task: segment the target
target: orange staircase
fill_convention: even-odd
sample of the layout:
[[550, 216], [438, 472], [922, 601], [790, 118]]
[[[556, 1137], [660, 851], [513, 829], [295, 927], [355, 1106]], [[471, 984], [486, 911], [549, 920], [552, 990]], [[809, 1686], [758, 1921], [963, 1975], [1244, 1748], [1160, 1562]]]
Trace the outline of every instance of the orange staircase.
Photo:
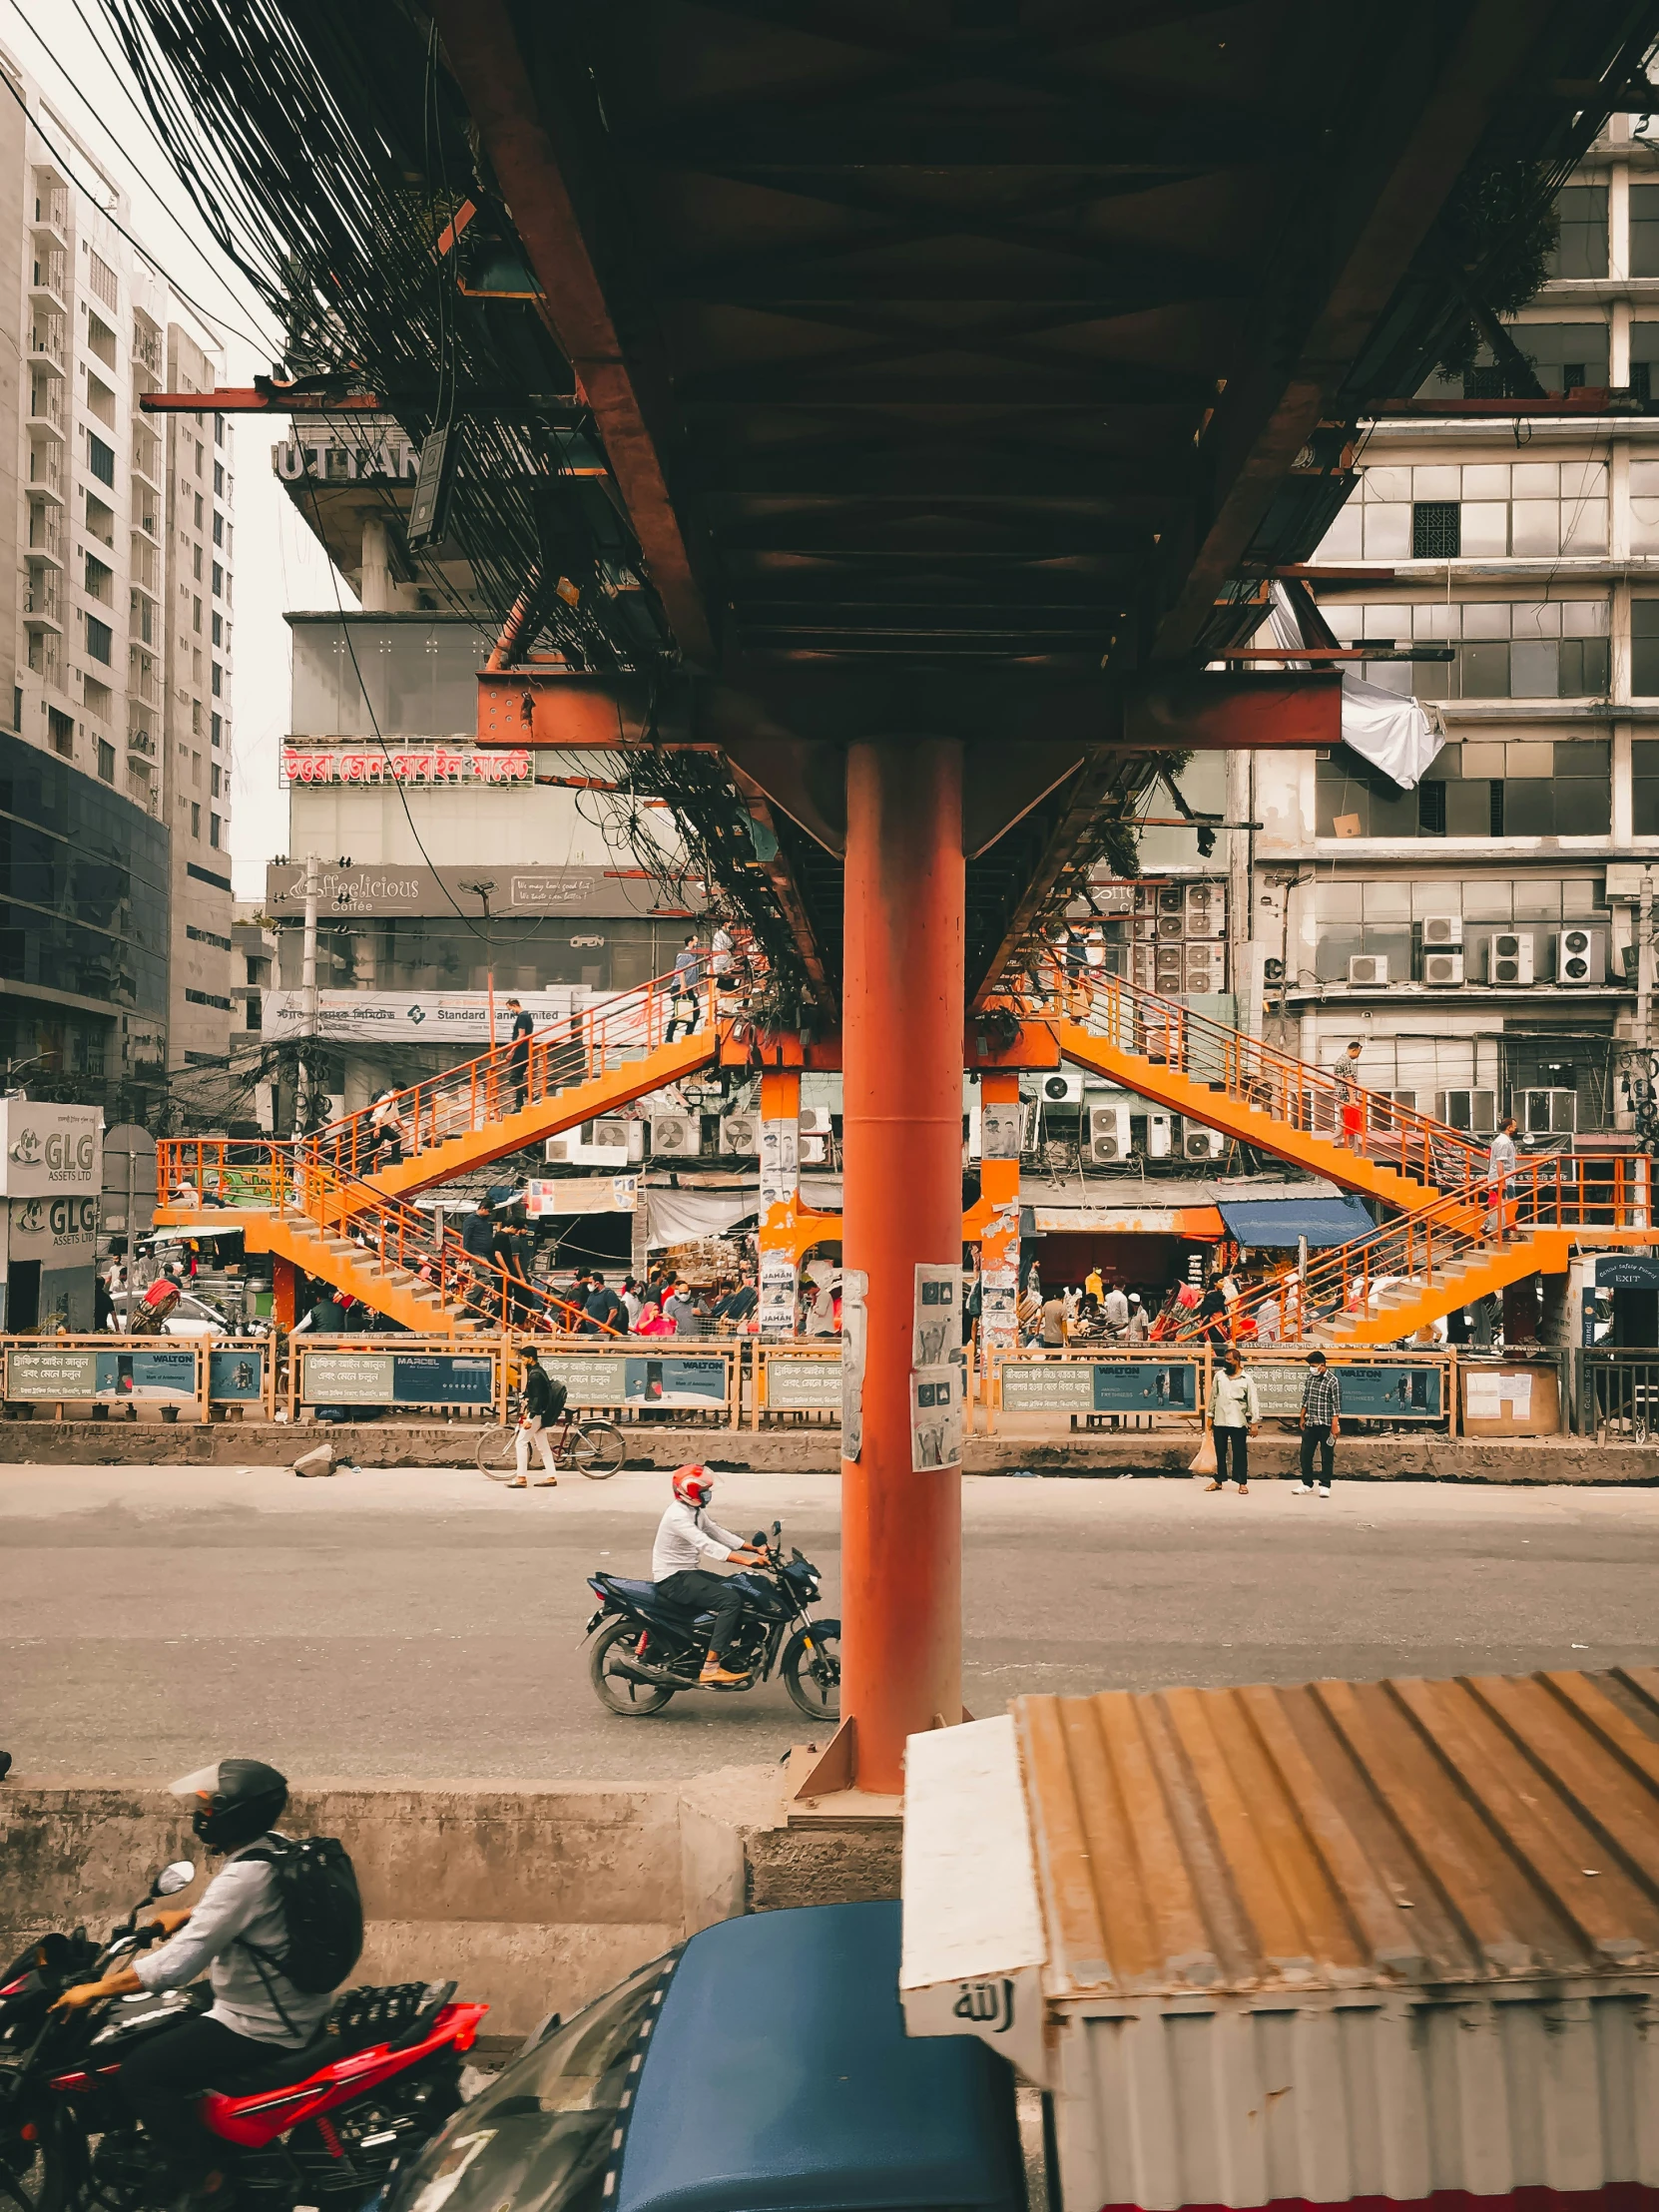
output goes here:
[[[1639, 1155], [1621, 1154], [1543, 1155], [1520, 1163], [1507, 1182], [1500, 1217], [1489, 1190], [1454, 1193], [1346, 1245], [1310, 1253], [1305, 1283], [1293, 1269], [1229, 1309], [1228, 1330], [1239, 1341], [1336, 1350], [1396, 1344], [1449, 1313], [1537, 1273], [1563, 1273], [1575, 1246], [1644, 1246], [1659, 1243], [1659, 1228], [1654, 1228], [1652, 1163]], [[1206, 1332], [1189, 1319], [1178, 1335], [1188, 1341]]]
[[[305, 1154], [388, 1195], [407, 1195], [479, 1168], [620, 1108], [706, 1066], [720, 1051], [720, 1017], [713, 979], [697, 986], [697, 1029], [670, 1041], [669, 1030], [684, 1026], [674, 1018], [674, 979], [668, 976], [605, 999], [531, 1036], [517, 1048], [506, 1044], [325, 1127], [301, 1142]], [[384, 1119], [396, 1121], [402, 1158], [388, 1165], [377, 1150]]]
[[[1478, 1139], [1316, 1067], [1176, 1001], [1092, 969], [1067, 977], [1054, 968], [1050, 990], [1014, 996], [1015, 1007], [1028, 1018], [1048, 1020], [1066, 1059], [1168, 1109], [1347, 1188], [1409, 1212], [1433, 1206], [1442, 1194], [1476, 1185], [1485, 1172], [1486, 1149]], [[1345, 1108], [1356, 1109], [1361, 1126], [1351, 1134], [1345, 1127]]]

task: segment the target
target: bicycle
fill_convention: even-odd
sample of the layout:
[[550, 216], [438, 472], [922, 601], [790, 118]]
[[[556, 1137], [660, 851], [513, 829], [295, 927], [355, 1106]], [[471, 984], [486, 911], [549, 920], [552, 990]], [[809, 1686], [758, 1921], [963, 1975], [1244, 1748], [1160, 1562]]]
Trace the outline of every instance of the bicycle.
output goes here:
[[[568, 1410], [545, 1432], [553, 1438], [555, 1468], [563, 1471], [577, 1470], [589, 1479], [606, 1479], [623, 1465], [627, 1450], [623, 1432], [615, 1423], [601, 1418], [577, 1422]], [[515, 1443], [519, 1423], [493, 1424], [480, 1436], [474, 1459], [479, 1471], [495, 1481], [512, 1481], [518, 1471]]]

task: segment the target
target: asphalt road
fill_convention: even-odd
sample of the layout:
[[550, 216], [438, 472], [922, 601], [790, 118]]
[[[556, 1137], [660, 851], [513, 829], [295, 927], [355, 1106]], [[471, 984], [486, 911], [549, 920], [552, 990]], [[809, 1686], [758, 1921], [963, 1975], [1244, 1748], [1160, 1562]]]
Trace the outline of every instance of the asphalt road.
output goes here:
[[[668, 1482], [660, 1472], [512, 1494], [470, 1472], [374, 1470], [303, 1483], [277, 1470], [12, 1467], [0, 1470], [0, 1743], [14, 1752], [17, 1779], [171, 1777], [230, 1750], [258, 1753], [301, 1778], [665, 1777], [778, 1755], [807, 1732], [776, 1683], [742, 1697], [679, 1699], [658, 1719], [614, 1720], [592, 1698], [582, 1638], [594, 1565], [643, 1574]], [[1245, 1499], [1168, 1481], [974, 1479], [965, 1483], [966, 1704], [984, 1716], [1018, 1692], [1127, 1688], [1659, 1662], [1659, 1490], [1494, 1490], [1406, 1483], [1340, 1486], [1329, 1505], [1261, 1481]], [[827, 1611], [837, 1602], [837, 1482], [827, 1476], [723, 1476], [716, 1512], [742, 1531], [777, 1516], [826, 1574]]]

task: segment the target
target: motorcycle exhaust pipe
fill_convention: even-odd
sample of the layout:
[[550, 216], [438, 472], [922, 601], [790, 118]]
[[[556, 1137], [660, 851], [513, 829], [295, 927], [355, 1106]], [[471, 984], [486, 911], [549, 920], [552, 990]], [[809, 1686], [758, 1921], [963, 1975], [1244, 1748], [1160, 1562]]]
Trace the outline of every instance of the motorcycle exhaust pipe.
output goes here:
[[675, 1689], [690, 1689], [698, 1686], [698, 1677], [680, 1675], [664, 1669], [653, 1669], [637, 1659], [614, 1658], [608, 1671], [647, 1686]]

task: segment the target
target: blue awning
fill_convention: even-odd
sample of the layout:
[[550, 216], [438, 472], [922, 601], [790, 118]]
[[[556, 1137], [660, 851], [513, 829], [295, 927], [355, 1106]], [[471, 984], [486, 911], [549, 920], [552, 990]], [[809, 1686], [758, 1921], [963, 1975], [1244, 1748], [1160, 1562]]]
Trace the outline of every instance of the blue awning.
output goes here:
[[1218, 1197], [1216, 1201], [1230, 1235], [1243, 1246], [1295, 1248], [1304, 1236], [1311, 1247], [1337, 1246], [1371, 1234], [1375, 1225], [1358, 1197], [1351, 1195], [1285, 1200], [1233, 1201]]

